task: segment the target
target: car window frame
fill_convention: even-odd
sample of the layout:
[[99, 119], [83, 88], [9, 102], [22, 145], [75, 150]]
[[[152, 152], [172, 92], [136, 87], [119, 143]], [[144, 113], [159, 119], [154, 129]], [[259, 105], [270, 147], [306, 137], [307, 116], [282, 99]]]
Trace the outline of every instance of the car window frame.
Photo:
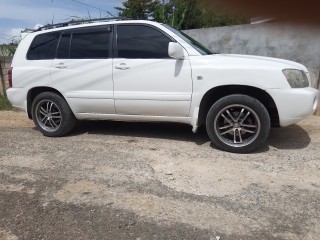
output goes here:
[[[70, 30], [66, 30], [68, 31], [62, 31], [60, 35], [59, 41], [56, 48], [56, 51], [54, 59], [62, 59], [60, 60], [66, 59], [70, 59], [70, 53], [72, 33]], [[59, 58], [57, 57], [59, 46], [60, 48], [61, 38], [62, 40], [62, 35], [64, 35], [65, 34], [70, 34], [68, 46], [68, 58]]]

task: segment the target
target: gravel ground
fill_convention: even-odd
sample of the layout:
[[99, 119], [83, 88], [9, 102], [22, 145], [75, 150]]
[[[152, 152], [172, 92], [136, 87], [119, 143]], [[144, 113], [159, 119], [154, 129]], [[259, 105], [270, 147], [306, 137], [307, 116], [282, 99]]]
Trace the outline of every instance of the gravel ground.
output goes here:
[[296, 125], [280, 129], [272, 129], [267, 144], [256, 153], [241, 155], [224, 152], [215, 149], [210, 143], [203, 128], [196, 134], [191, 133], [191, 126], [173, 124], [102, 122], [82, 122], [71, 135], [63, 138], [47, 138], [34, 128], [32, 121], [28, 120], [24, 113], [10, 111], [0, 113], [0, 239], [147, 239], [207, 239], [211, 240], [236, 239], [319, 239], [320, 233], [320, 118], [313, 116]]

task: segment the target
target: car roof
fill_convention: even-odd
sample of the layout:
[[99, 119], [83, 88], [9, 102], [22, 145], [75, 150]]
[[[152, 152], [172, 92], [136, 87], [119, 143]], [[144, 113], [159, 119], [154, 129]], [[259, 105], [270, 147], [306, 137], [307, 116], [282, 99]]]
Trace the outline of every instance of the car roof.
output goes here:
[[81, 28], [97, 26], [111, 25], [118, 24], [135, 24], [133, 23], [141, 24], [145, 24], [157, 26], [162, 25], [159, 23], [154, 21], [146, 20], [130, 20], [132, 19], [124, 20], [120, 20], [116, 19], [112, 20], [106, 20], [106, 21], [98, 19], [98, 21], [94, 19], [93, 20], [73, 21], [71, 21], [66, 23], [62, 23], [51, 25], [47, 25], [42, 27], [32, 32], [37, 34], [58, 31]]

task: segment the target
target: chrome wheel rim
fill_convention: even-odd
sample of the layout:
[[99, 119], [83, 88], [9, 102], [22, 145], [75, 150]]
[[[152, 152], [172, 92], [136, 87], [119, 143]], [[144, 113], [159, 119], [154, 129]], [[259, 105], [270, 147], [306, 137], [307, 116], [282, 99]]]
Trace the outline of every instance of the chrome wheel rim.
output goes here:
[[37, 104], [36, 109], [36, 117], [37, 121], [41, 128], [45, 130], [45, 131], [52, 132], [56, 131], [61, 125], [62, 120], [62, 116], [60, 108], [52, 101], [48, 100], [42, 100]]
[[243, 147], [248, 145], [255, 141], [259, 134], [261, 129], [261, 125], [260, 120], [256, 112], [247, 106], [239, 104], [234, 104], [226, 107], [219, 111], [214, 120], [214, 130], [217, 136], [223, 143], [228, 145], [232, 147]]

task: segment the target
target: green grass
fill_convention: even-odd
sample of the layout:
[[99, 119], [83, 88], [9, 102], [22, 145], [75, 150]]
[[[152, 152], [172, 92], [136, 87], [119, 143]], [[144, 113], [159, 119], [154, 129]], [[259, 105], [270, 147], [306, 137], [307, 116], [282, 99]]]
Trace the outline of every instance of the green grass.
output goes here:
[[12, 106], [10, 102], [3, 96], [0, 94], [0, 111], [7, 110], [12, 110]]

